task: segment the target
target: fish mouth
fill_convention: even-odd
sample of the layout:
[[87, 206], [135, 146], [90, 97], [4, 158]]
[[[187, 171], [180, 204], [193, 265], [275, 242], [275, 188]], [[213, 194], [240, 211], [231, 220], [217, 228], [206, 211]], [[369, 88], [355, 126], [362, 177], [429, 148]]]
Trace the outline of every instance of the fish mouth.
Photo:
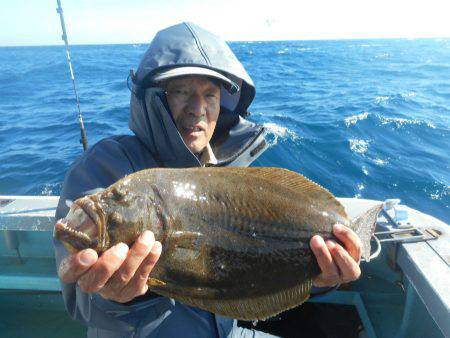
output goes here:
[[72, 253], [80, 251], [84, 249], [91, 248], [98, 251], [103, 238], [101, 228], [102, 223], [100, 218], [90, 207], [92, 202], [85, 201], [89, 198], [84, 198], [73, 203], [67, 216], [57, 221], [54, 232], [54, 237], [62, 241], [66, 248]]
[[89, 237], [89, 236], [81, 232], [74, 229], [69, 226], [66, 217], [58, 221], [55, 226], [55, 230], [54, 237], [60, 240], [68, 250], [70, 253], [74, 253], [92, 247], [93, 241]]

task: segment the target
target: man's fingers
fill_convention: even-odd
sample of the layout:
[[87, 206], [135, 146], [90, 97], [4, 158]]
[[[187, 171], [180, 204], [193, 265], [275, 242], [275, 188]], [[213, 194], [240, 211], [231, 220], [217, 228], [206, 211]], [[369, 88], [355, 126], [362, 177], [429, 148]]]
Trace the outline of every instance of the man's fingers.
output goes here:
[[150, 253], [149, 254], [145, 259], [137, 271], [134, 277], [139, 281], [143, 281], [145, 285], [146, 284], [150, 273], [153, 269], [157, 262], [161, 254], [161, 252], [162, 246], [160, 242], [156, 241], [153, 246]]
[[313, 284], [320, 287], [327, 286], [332, 286], [338, 283], [350, 282], [359, 278], [361, 271], [358, 264], [360, 259], [361, 251], [361, 242], [357, 235], [349, 228], [339, 224], [335, 224], [333, 228], [333, 232], [339, 241], [341, 241], [344, 247], [331, 240], [324, 241], [320, 236], [314, 236], [310, 241], [311, 248], [316, 257], [318, 263], [322, 273], [314, 279]]
[[114, 291], [118, 292], [130, 281], [141, 264], [150, 252], [153, 246], [155, 241], [154, 234], [150, 231], [144, 231], [138, 238], [128, 252], [128, 256], [122, 265], [114, 274], [108, 282], [106, 286], [112, 290], [110, 291], [116, 290]]
[[316, 235], [311, 239], [310, 244], [312, 250], [316, 257], [318, 263], [323, 275], [327, 277], [339, 277], [339, 272], [336, 266], [333, 261], [333, 259], [327, 246], [322, 237]]
[[67, 257], [62, 260], [58, 269], [58, 273], [60, 280], [64, 283], [73, 283], [77, 282], [80, 277], [87, 271], [88, 271], [91, 266], [96, 263], [98, 259], [98, 255], [94, 250], [90, 249], [86, 249], [74, 254]]
[[92, 266], [90, 270], [83, 275], [78, 281], [81, 288], [84, 292], [97, 292], [104, 286], [109, 279], [122, 264], [127, 257], [128, 247], [125, 243], [119, 243], [103, 253], [96, 263]]
[[360, 238], [349, 228], [337, 223], [334, 225], [333, 230], [334, 235], [341, 241], [345, 248], [348, 252], [355, 262], [359, 262], [361, 257], [361, 250], [362, 246]]
[[338, 267], [340, 274], [341, 282], [345, 283], [356, 280], [360, 277], [361, 271], [359, 266], [357, 262], [355, 262], [354, 258], [350, 256], [348, 252], [344, 248], [338, 244], [335, 244], [331, 251], [332, 256]]
[[139, 267], [136, 271], [133, 277], [121, 292], [121, 302], [126, 302], [138, 296], [146, 293], [148, 289], [147, 280], [148, 282], [149, 275], [157, 262], [160, 256], [162, 247], [160, 242], [156, 241], [153, 246], [150, 253], [145, 258]]

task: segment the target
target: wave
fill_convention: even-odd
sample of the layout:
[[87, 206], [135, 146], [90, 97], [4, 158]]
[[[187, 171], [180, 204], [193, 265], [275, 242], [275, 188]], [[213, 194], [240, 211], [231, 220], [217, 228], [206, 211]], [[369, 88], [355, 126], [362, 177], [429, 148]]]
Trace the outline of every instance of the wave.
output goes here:
[[389, 163], [388, 162], [387, 160], [383, 160], [379, 158], [374, 158], [376, 159], [372, 159], [372, 162], [378, 166], [385, 166]]
[[355, 115], [353, 115], [344, 119], [344, 122], [347, 127], [349, 127], [352, 125], [356, 125], [357, 122], [363, 120], [368, 119], [366, 118], [370, 115], [369, 114], [368, 112], [363, 112], [363, 113]]
[[[426, 120], [422, 118], [404, 117], [397, 117], [385, 116], [381, 114], [377, 113], [371, 113], [366, 111], [362, 113], [349, 116], [344, 119], [344, 125], [348, 128], [359, 125], [360, 121], [370, 120], [369, 125], [375, 128], [384, 126], [387, 127], [392, 127], [398, 130], [402, 129], [406, 129], [409, 127], [423, 127], [428, 128], [433, 130], [438, 128], [434, 122]], [[414, 96], [414, 93], [409, 93], [404, 95], [409, 95]], [[436, 120], [438, 118], [437, 115], [433, 118]], [[386, 111], [386, 114], [391, 112]], [[367, 128], [367, 125], [363, 126]]]
[[364, 174], [364, 175], [368, 176], [369, 174], [369, 172], [367, 168], [365, 167], [367, 166], [362, 166], [362, 168], [361, 169]]
[[349, 142], [350, 148], [353, 152], [361, 154], [365, 154], [367, 152], [369, 145], [370, 142], [365, 140], [359, 139], [350, 139], [348, 140]]
[[376, 96], [374, 100], [376, 104], [378, 104], [386, 102], [390, 99], [390, 96]]
[[288, 128], [272, 122], [265, 122], [267, 123], [263, 123], [263, 125], [266, 131], [266, 136], [268, 136], [269, 143], [270, 147], [277, 144], [279, 139], [286, 140], [291, 139], [289, 140], [295, 141], [301, 138], [293, 131], [289, 129]]
[[400, 94], [402, 98], [403, 97], [404, 99], [413, 98], [411, 97], [416, 97], [417, 95], [417, 93], [413, 91], [409, 92]]
[[61, 189], [61, 183], [47, 183], [42, 186], [40, 193], [40, 195], [47, 196], [51, 196], [59, 194], [59, 193]]
[[356, 187], [357, 193], [353, 196], [356, 198], [361, 198], [362, 196], [362, 192], [365, 188], [365, 185], [362, 183], [358, 183]]
[[393, 125], [396, 129], [400, 129], [404, 128], [408, 126], [415, 125], [424, 126], [428, 127], [432, 129], [436, 129], [436, 127], [433, 123], [426, 121], [415, 119], [411, 119], [395, 117], [380, 117], [381, 124], [384, 125]]
[[276, 54], [285, 54], [289, 53], [289, 48], [285, 48], [276, 52], [278, 53]]
[[399, 94], [391, 95], [384, 95], [376, 96], [374, 99], [375, 104], [397, 104], [408, 101], [417, 96], [417, 93], [414, 91], [407, 91], [409, 92], [404, 92]]

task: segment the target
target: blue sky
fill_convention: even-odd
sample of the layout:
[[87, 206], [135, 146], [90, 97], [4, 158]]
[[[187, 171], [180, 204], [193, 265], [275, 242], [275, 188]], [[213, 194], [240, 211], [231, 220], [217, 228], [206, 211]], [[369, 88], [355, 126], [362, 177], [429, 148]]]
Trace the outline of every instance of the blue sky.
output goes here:
[[[149, 43], [157, 30], [182, 21], [191, 21], [229, 40], [297, 40], [320, 39], [387, 38], [450, 37], [450, 0], [287, 0], [265, 1], [226, 0], [220, 1], [192, 0], [146, 0], [62, 0], [70, 44], [123, 43]], [[0, 46], [11, 45], [50, 45], [61, 44], [61, 30], [58, 16], [55, 10], [57, 0], [29, 0], [15, 1], [0, 0], [1, 7], [0, 18]]]

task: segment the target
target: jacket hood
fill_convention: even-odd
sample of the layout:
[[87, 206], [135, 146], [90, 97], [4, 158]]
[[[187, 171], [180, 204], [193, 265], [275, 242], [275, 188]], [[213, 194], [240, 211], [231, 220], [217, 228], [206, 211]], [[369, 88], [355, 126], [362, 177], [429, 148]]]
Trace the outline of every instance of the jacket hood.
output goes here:
[[198, 159], [187, 147], [178, 131], [169, 111], [164, 92], [151, 81], [152, 77], [163, 69], [191, 66], [204, 67], [219, 72], [239, 85], [241, 89], [238, 93], [232, 95], [222, 87], [221, 92], [221, 110], [211, 144], [218, 161], [223, 163], [237, 156], [257, 138], [262, 132], [263, 128], [244, 119], [247, 114], [247, 109], [255, 96], [255, 89], [252, 81], [242, 65], [225, 42], [220, 38], [193, 24], [183, 23], [168, 28], [158, 32], [144, 55], [137, 71], [133, 78], [133, 88], [131, 96], [129, 127], [159, 161], [164, 165], [174, 167], [200, 166]]
[[181, 23], [162, 30], [157, 33], [143, 57], [134, 78], [134, 83], [142, 88], [148, 88], [156, 85], [152, 81], [152, 77], [156, 74], [164, 70], [186, 66], [195, 66], [207, 68], [221, 73], [240, 86], [241, 91], [234, 95], [224, 93], [222, 102], [224, 106], [229, 105], [231, 100], [234, 104], [234, 107], [231, 105], [227, 107], [245, 117], [248, 108], [255, 96], [255, 88], [253, 82], [241, 63], [224, 40], [217, 36], [192, 23]]

